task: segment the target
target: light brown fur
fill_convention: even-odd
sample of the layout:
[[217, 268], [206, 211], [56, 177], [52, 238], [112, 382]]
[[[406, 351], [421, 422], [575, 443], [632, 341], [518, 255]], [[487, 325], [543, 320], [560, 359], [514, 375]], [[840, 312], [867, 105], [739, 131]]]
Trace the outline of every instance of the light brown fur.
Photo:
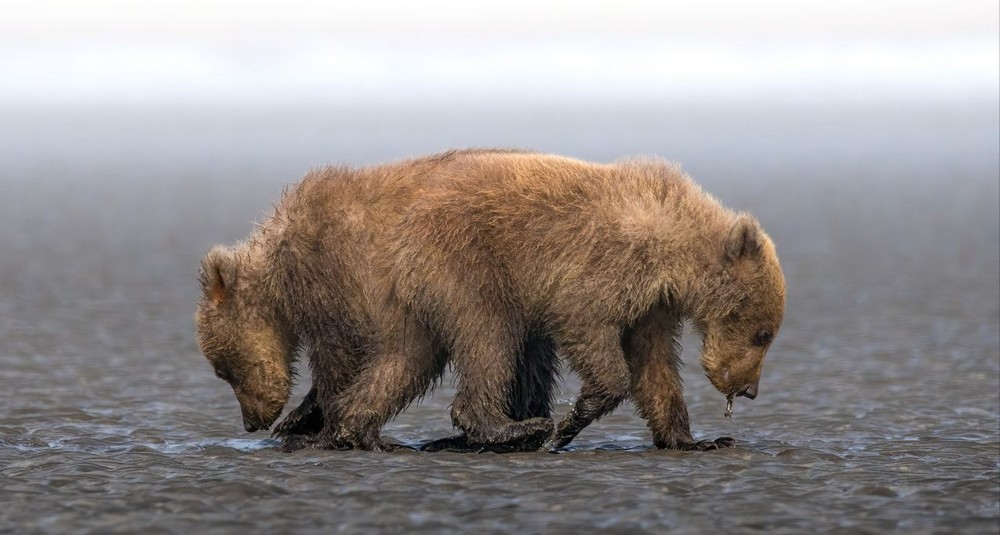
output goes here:
[[[313, 172], [285, 193], [273, 212], [246, 241], [232, 247], [216, 246], [202, 260], [200, 279], [204, 290], [195, 315], [198, 343], [218, 375], [231, 385], [240, 404], [247, 431], [268, 428], [279, 415], [290, 395], [295, 358], [301, 350], [308, 354], [314, 382], [313, 391], [276, 431], [283, 436], [319, 433], [307, 441], [294, 440], [291, 447], [355, 447], [367, 449], [391, 449], [378, 437], [381, 426], [416, 398], [424, 394], [444, 369], [448, 354], [438, 349], [420, 323], [409, 319], [390, 295], [388, 258], [382, 253], [405, 211], [437, 168], [452, 160], [471, 158], [494, 151], [468, 150], [360, 169], [328, 168]], [[513, 394], [502, 402], [511, 416], [521, 419], [532, 416], [547, 419], [551, 406], [551, 386], [556, 374], [551, 346], [540, 342], [529, 347], [523, 374], [505, 388]]]
[[729, 212], [673, 165], [657, 160], [630, 160], [608, 165], [538, 154], [484, 154], [439, 166], [430, 184], [408, 211], [390, 248], [395, 294], [414, 316], [422, 320], [450, 353], [460, 380], [452, 411], [453, 423], [478, 443], [517, 441], [524, 431], [505, 414], [503, 400], [517, 371], [517, 356], [532, 332], [550, 338], [582, 381], [581, 395], [548, 444], [552, 449], [564, 446], [584, 427], [631, 396], [652, 431], [656, 446], [674, 448], [714, 447], [692, 440], [682, 394], [677, 343], [682, 319], [691, 319], [704, 338], [701, 362], [711, 383], [726, 396], [756, 396], [764, 355], [782, 320], [786, 288], [773, 244], [751, 216]]

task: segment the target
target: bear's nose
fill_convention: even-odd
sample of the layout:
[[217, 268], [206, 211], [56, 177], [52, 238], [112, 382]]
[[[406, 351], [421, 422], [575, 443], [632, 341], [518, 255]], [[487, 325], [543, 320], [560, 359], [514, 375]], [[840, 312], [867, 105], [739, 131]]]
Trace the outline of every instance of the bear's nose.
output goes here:
[[246, 419], [244, 419], [243, 422], [246, 431], [249, 432], [254, 432], [258, 430], [259, 428], [258, 426]]
[[752, 400], [756, 398], [758, 389], [758, 385], [756, 383], [751, 385], [746, 386], [738, 395], [748, 398]]

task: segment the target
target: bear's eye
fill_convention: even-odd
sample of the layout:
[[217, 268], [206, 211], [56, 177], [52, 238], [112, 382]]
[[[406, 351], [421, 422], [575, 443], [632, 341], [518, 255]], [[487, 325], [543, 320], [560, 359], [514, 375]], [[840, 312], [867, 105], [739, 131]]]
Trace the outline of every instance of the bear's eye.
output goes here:
[[753, 346], [762, 347], [768, 344], [772, 339], [772, 335], [771, 331], [765, 329], [758, 332], [755, 336], [752, 342]]

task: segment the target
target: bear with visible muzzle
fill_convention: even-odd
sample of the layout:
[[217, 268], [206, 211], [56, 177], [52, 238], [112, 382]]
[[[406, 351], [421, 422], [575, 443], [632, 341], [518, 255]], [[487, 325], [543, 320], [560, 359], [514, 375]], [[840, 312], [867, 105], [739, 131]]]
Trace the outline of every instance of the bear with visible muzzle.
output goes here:
[[752, 216], [728, 210], [700, 188], [675, 165], [658, 159], [635, 159], [602, 165], [553, 155], [496, 153], [448, 163], [436, 169], [431, 181], [407, 211], [390, 246], [394, 294], [413, 317], [419, 318], [448, 352], [459, 379], [452, 409], [453, 423], [473, 442], [487, 444], [519, 443], [531, 431], [505, 414], [503, 388], [522, 372], [519, 355], [530, 338], [541, 332], [583, 383], [577, 400], [544, 446], [551, 451], [564, 447], [584, 428], [630, 397], [651, 431], [657, 448], [708, 449], [733, 445], [732, 438], [696, 441], [692, 436], [681, 385], [679, 337], [684, 320], [691, 321], [704, 340], [700, 360], [710, 382], [728, 399], [727, 416], [737, 395], [753, 399], [758, 393], [764, 357], [783, 321], [786, 287], [774, 244]]
[[[437, 168], [454, 160], [476, 158], [495, 149], [469, 149], [363, 168], [329, 167], [313, 171], [286, 191], [271, 213], [241, 244], [215, 246], [202, 258], [199, 276], [202, 292], [195, 316], [197, 343], [218, 377], [229, 383], [238, 401], [247, 432], [271, 428], [290, 397], [297, 358], [303, 354], [311, 367], [314, 388], [274, 431], [288, 451], [301, 448], [392, 450], [397, 446], [381, 440], [380, 427], [431, 388], [447, 366], [448, 354], [392, 297], [388, 257], [382, 254], [396, 234], [399, 221]], [[507, 414], [516, 421], [526, 420], [536, 427], [536, 441], [541, 444], [552, 427], [550, 415], [557, 362], [550, 344], [538, 337], [526, 345], [520, 356], [522, 373], [503, 389]]]

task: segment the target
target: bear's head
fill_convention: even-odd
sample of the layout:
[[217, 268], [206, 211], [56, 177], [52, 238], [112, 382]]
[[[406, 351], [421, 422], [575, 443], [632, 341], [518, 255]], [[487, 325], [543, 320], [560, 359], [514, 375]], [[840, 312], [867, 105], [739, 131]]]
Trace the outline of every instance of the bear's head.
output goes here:
[[703, 337], [701, 363], [711, 383], [731, 401], [736, 395], [752, 399], [756, 398], [764, 358], [781, 325], [785, 306], [786, 286], [773, 243], [753, 217], [741, 213], [729, 230], [723, 248], [717, 276], [708, 278], [711, 288], [706, 289], [706, 295], [711, 296], [700, 306], [701, 312], [695, 323]]
[[291, 393], [292, 383], [291, 365], [294, 347], [282, 333], [273, 310], [259, 290], [254, 269], [248, 256], [228, 247], [216, 246], [209, 251], [202, 260], [199, 277], [203, 291], [195, 316], [197, 338], [200, 349], [213, 367], [216, 375], [231, 386], [240, 405], [244, 426], [248, 432], [269, 428], [279, 416]]

